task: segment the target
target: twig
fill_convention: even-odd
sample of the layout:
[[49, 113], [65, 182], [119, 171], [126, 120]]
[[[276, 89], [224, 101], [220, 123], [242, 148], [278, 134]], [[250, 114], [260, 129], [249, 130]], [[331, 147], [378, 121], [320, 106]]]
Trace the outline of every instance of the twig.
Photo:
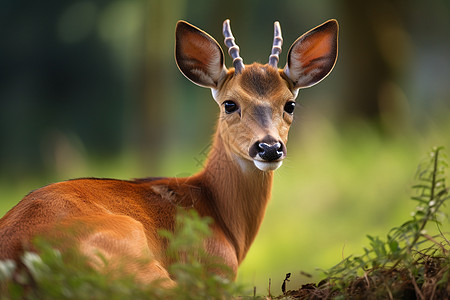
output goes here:
[[434, 299], [435, 294], [437, 287], [436, 281], [433, 285], [432, 293], [431, 294], [429, 299], [432, 300]]
[[384, 279], [383, 277], [383, 282], [387, 291], [388, 295], [390, 300], [394, 300], [394, 298], [392, 293], [388, 285]]
[[367, 283], [368, 288], [370, 289], [370, 282], [368, 278], [367, 273], [368, 272], [364, 271], [364, 277]]
[[443, 252], [445, 254], [446, 249], [445, 248], [442, 244], [442, 243], [439, 242], [431, 236], [427, 234], [423, 234], [423, 238], [424, 236], [425, 238], [433, 243], [439, 247]]
[[281, 286], [282, 292], [284, 295], [286, 292], [286, 283], [291, 281], [289, 279], [291, 275], [291, 273], [287, 273], [284, 280], [283, 281], [282, 288]]
[[425, 298], [423, 294], [418, 286], [414, 277], [410, 269], [409, 272], [409, 273], [415, 290], [417, 295], [421, 300], [425, 300]]

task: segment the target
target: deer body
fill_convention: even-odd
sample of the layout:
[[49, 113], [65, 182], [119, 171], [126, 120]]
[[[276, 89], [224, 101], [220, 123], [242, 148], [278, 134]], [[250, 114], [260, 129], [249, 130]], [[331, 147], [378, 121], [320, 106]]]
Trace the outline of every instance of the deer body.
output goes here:
[[[31, 249], [30, 241], [37, 235], [61, 237], [70, 237], [78, 248], [94, 262], [99, 260], [98, 253], [114, 262], [128, 257], [127, 271], [132, 272], [142, 281], [147, 282], [160, 278], [172, 279], [166, 269], [172, 262], [166, 255], [167, 241], [157, 234], [160, 229], [174, 230], [176, 207], [194, 208], [202, 216], [208, 216], [213, 219], [212, 236], [203, 243], [208, 254], [221, 258], [230, 268], [235, 276], [239, 265], [245, 257], [260, 227], [270, 196], [274, 170], [280, 166], [286, 154], [287, 134], [293, 118], [293, 109], [298, 89], [311, 86], [323, 79], [333, 68], [337, 55], [337, 22], [333, 20], [327, 22], [300, 37], [291, 47], [286, 67], [282, 70], [276, 66], [281, 48], [281, 33], [278, 22], [275, 26], [274, 44], [269, 64], [244, 65], [227, 20], [224, 24], [225, 42], [233, 59], [234, 68], [227, 69], [224, 64], [223, 52], [215, 40], [203, 31], [183, 21], [177, 23], [176, 38], [176, 59], [181, 72], [189, 79], [198, 85], [212, 89], [214, 99], [220, 107], [220, 115], [213, 141], [205, 166], [198, 174], [185, 178], [150, 178], [131, 181], [89, 178], [66, 181], [49, 185], [30, 193], [0, 220], [0, 259], [18, 259], [24, 250]], [[150, 262], [143, 269], [132, 262], [139, 258], [148, 258]]]

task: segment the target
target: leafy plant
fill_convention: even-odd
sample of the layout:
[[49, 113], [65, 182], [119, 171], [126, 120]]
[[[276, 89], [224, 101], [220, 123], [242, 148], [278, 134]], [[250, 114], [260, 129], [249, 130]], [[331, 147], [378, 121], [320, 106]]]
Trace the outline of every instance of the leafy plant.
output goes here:
[[[227, 278], [231, 278], [231, 272], [218, 258], [212, 257], [204, 251], [203, 243], [211, 234], [209, 227], [211, 219], [207, 218], [201, 219], [195, 210], [184, 211], [180, 209], [177, 215], [175, 234], [169, 231], [161, 231], [160, 234], [169, 240], [169, 254], [175, 262], [169, 268], [170, 273], [175, 277], [177, 284], [173, 289], [167, 291], [171, 299], [228, 299], [238, 294], [243, 292], [243, 288], [237, 285]], [[217, 273], [220, 273], [226, 276], [218, 276]]]
[[[445, 171], [448, 166], [441, 147], [432, 149], [426, 162], [419, 166], [417, 174], [417, 184], [413, 185], [414, 195], [410, 198], [418, 204], [412, 214], [412, 218], [398, 227], [391, 229], [385, 239], [375, 236], [368, 235], [369, 247], [364, 248], [364, 255], [348, 257], [338, 264], [325, 272], [326, 280], [322, 282], [324, 288], [347, 293], [354, 289], [370, 289], [374, 293], [380, 292], [385, 293], [391, 298], [395, 296], [396, 288], [404, 292], [405, 288], [397, 285], [407, 282], [413, 286], [409, 288], [420, 298], [424, 297], [423, 291], [421, 290], [429, 274], [426, 273], [430, 266], [426, 266], [432, 262], [442, 264], [445, 271], [440, 273], [436, 285], [448, 283], [448, 270], [449, 260], [447, 256], [450, 244], [440, 229], [441, 221], [445, 219], [445, 215], [440, 209], [450, 197], [445, 178]], [[427, 232], [427, 226], [433, 222], [441, 233], [431, 237]]]

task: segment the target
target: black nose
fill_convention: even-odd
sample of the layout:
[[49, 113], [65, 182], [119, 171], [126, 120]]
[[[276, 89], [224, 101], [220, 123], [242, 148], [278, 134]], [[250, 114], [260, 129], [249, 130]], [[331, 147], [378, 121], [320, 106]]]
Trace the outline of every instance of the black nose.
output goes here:
[[282, 148], [282, 144], [278, 142], [274, 144], [270, 145], [262, 142], [257, 144], [257, 152], [262, 159], [269, 162], [274, 161], [280, 158], [283, 154]]

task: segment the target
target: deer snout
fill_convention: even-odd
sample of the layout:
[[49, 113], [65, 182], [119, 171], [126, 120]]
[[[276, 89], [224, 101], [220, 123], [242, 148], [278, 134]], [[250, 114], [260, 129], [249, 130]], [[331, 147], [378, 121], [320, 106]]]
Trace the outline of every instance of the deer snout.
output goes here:
[[277, 141], [273, 139], [265, 139], [267, 140], [257, 141], [251, 146], [249, 150], [249, 154], [253, 159], [255, 166], [259, 169], [263, 171], [267, 171], [274, 170], [281, 166], [283, 160], [286, 155], [286, 148], [281, 141]]
[[281, 143], [277, 142], [276, 144], [270, 145], [266, 143], [259, 143], [257, 147], [258, 147], [258, 153], [259, 157], [263, 159], [264, 161], [271, 162], [277, 160], [283, 155]]

